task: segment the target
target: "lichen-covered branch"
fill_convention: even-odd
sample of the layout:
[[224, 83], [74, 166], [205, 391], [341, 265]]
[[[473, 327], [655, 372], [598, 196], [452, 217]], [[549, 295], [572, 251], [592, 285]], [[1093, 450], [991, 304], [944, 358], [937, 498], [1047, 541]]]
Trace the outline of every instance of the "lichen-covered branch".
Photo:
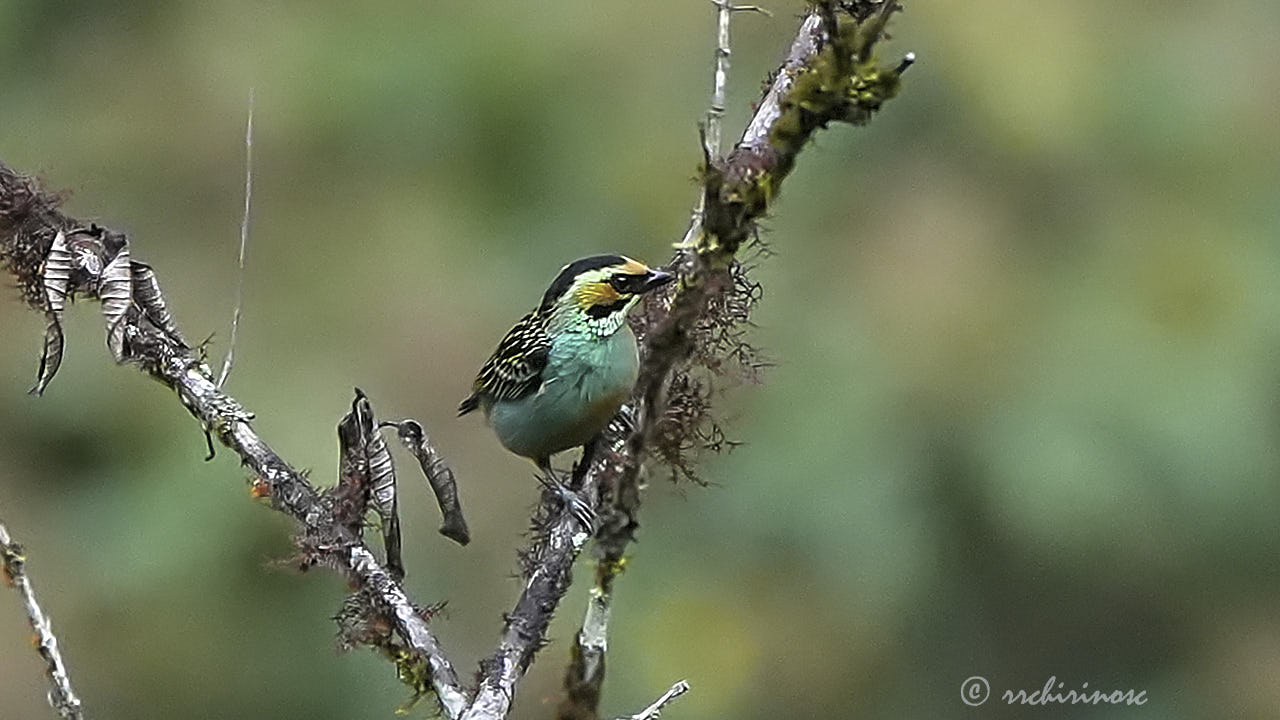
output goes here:
[[[554, 493], [546, 490], [532, 522], [532, 541], [521, 554], [521, 573], [526, 583], [513, 610], [507, 615], [499, 645], [495, 652], [481, 663], [481, 682], [472, 705], [463, 720], [497, 719], [506, 717], [518, 683], [539, 649], [545, 644], [545, 635], [555, 610], [570, 586], [572, 565], [592, 534], [567, 508], [562, 508]], [[597, 440], [587, 447], [571, 479], [570, 486], [582, 497], [593, 500], [598, 497], [599, 483], [607, 474], [623, 438], [630, 427], [625, 414], [620, 414]]]
[[[545, 640], [546, 631], [556, 607], [568, 589], [572, 564], [590, 536], [567, 511], [562, 517], [544, 531], [545, 535], [536, 539], [525, 556], [529, 569], [526, 574], [525, 586], [514, 609], [507, 617], [498, 647], [494, 654], [481, 663], [482, 678], [474, 702], [463, 716], [463, 720], [501, 719], [507, 717], [517, 684]], [[591, 492], [592, 488], [584, 486], [580, 492]]]
[[70, 679], [49, 620], [39, 605], [25, 568], [26, 559], [20, 545], [14, 541], [4, 523], [0, 520], [0, 574], [5, 582], [16, 588], [22, 598], [25, 611], [34, 634], [35, 645], [46, 666], [46, 672], [51, 686], [48, 698], [50, 705], [61, 717], [77, 720], [83, 717], [81, 703], [71, 687]]
[[[342, 519], [332, 496], [317, 490], [309, 481], [274, 452], [250, 425], [253, 418], [235, 399], [219, 390], [201, 353], [186, 344], [167, 311], [151, 268], [130, 259], [125, 236], [66, 216], [58, 210], [60, 197], [44, 192], [35, 181], [0, 164], [0, 258], [18, 283], [28, 304], [47, 315], [50, 328], [57, 328], [58, 350], [62, 342], [58, 316], [62, 300], [80, 294], [101, 299], [108, 328], [108, 345], [117, 360], [137, 367], [171, 389], [204, 429], [233, 451], [254, 474], [254, 494], [269, 498], [273, 507], [294, 517], [303, 526], [303, 547], [310, 555], [305, 564], [325, 563], [341, 570], [389, 619], [405, 646], [429, 667], [431, 684], [449, 718], [459, 717], [467, 700], [452, 666], [417, 607], [409, 601], [395, 578]], [[58, 368], [48, 360], [50, 344], [46, 342], [40, 389], [46, 385]], [[48, 270], [55, 259], [60, 264], [50, 292]], [[57, 244], [70, 249], [64, 257], [50, 258]]]
[[[863, 125], [880, 106], [897, 93], [900, 78], [913, 56], [892, 67], [882, 66], [873, 54], [897, 2], [816, 2], [804, 18], [784, 62], [771, 81], [739, 141], [726, 158], [715, 157], [703, 138], [702, 199], [673, 262], [681, 280], [665, 299], [642, 316], [639, 329], [643, 337], [640, 377], [630, 406], [637, 425], [610, 463], [613, 470], [602, 483], [602, 521], [596, 533], [596, 581], [565, 679], [566, 698], [559, 711], [561, 720], [595, 720], [604, 674], [608, 609], [615, 579], [625, 566], [625, 552], [638, 526], [642, 462], [651, 452], [687, 471], [682, 457], [690, 440], [701, 433], [707, 399], [699, 384], [681, 369], [692, 359], [715, 374], [724, 358], [724, 337], [746, 321], [758, 287], [747, 278], [738, 253], [756, 234], [756, 222], [766, 215], [799, 154], [815, 131], [835, 121]], [[735, 359], [752, 371], [755, 361], [740, 356]]]

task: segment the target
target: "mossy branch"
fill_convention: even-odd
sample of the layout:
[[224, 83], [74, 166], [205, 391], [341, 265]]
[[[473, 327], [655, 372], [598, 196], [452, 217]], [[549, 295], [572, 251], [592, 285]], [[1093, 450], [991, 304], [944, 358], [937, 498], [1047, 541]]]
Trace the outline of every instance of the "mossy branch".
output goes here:
[[681, 463], [688, 439], [699, 435], [700, 412], [682, 413], [678, 408], [706, 408], [696, 383], [675, 382], [692, 357], [704, 362], [717, 357], [717, 328], [744, 323], [758, 289], [738, 262], [741, 249], [757, 235], [757, 222], [769, 212], [797, 158], [816, 131], [836, 122], [862, 125], [899, 91], [901, 73], [912, 63], [913, 55], [893, 66], [883, 66], [874, 53], [891, 15], [901, 8], [894, 0], [859, 2], [815, 2], [802, 22], [784, 62], [772, 79], [740, 139], [726, 158], [713, 157], [703, 140], [700, 208], [672, 263], [681, 276], [677, 287], [644, 316], [639, 329], [643, 337], [640, 377], [629, 408], [637, 424], [617, 455], [601, 466], [602, 522], [596, 534], [596, 584], [564, 681], [567, 699], [559, 711], [562, 720], [595, 720], [605, 666], [601, 629], [590, 625], [604, 616], [617, 578], [624, 567], [626, 551], [638, 527], [637, 515], [641, 500], [641, 465], [650, 452], [669, 462]]

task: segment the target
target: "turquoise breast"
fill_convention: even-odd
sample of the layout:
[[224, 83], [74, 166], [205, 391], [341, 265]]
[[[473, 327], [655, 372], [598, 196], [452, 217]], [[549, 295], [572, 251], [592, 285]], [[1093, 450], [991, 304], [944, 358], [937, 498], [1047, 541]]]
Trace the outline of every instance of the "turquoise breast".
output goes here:
[[636, 340], [629, 327], [624, 326], [605, 338], [589, 332], [563, 332], [553, 339], [547, 366], [543, 372], [543, 383], [537, 392], [518, 400], [495, 402], [488, 410], [489, 421], [503, 445], [513, 453], [537, 460], [584, 444], [603, 429], [632, 391], [637, 378], [638, 360]]

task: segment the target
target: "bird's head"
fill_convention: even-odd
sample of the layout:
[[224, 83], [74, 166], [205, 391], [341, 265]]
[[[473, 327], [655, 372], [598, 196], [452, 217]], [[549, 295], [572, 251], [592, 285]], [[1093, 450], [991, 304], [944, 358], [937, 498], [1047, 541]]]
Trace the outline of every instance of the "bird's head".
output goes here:
[[640, 262], [620, 255], [597, 255], [575, 261], [565, 266], [546, 290], [539, 312], [565, 315], [577, 318], [598, 335], [611, 335], [624, 324], [627, 313], [644, 294], [670, 283], [676, 276], [665, 271], [652, 269]]

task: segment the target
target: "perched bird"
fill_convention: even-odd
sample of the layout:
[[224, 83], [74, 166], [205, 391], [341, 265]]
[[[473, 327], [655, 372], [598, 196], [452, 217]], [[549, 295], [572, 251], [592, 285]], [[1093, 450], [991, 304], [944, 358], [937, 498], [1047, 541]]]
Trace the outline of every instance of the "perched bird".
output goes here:
[[627, 323], [627, 313], [644, 294], [672, 282], [674, 275], [620, 255], [597, 255], [566, 264], [547, 289], [539, 306], [522, 318], [505, 336], [474, 379], [471, 394], [459, 404], [459, 416], [481, 407], [498, 438], [509, 451], [532, 460], [545, 475], [544, 482], [571, 501], [571, 494], [556, 480], [549, 461], [554, 454], [589, 443], [608, 423], [631, 393], [638, 374], [637, 340]]

